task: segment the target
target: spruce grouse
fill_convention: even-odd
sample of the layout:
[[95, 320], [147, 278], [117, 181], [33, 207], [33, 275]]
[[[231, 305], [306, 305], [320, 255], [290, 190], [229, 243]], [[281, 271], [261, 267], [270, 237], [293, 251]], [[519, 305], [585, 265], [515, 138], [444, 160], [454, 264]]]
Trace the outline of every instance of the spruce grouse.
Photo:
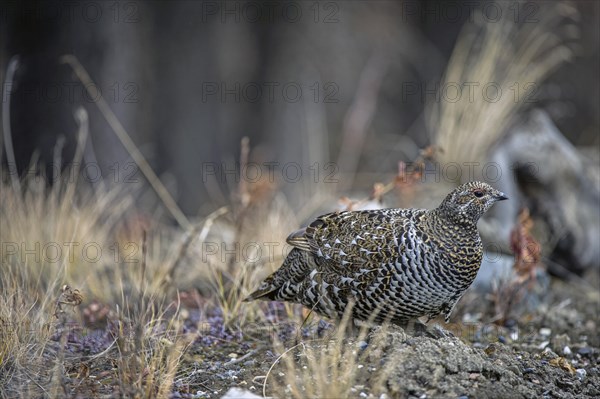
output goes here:
[[348, 304], [353, 301], [352, 315], [354, 319], [382, 322], [388, 320], [396, 324], [403, 324], [409, 320], [423, 316], [433, 317], [443, 313], [447, 323], [455, 305], [475, 278], [481, 263], [483, 252], [482, 244], [476, 225], [479, 219], [495, 202], [508, 199], [503, 193], [482, 182], [469, 182], [453, 190], [436, 209], [391, 209], [335, 212], [320, 216], [307, 227], [291, 234], [286, 240], [293, 248], [280, 268], [266, 279], [245, 301], [257, 299], [300, 303], [326, 317], [340, 319]]

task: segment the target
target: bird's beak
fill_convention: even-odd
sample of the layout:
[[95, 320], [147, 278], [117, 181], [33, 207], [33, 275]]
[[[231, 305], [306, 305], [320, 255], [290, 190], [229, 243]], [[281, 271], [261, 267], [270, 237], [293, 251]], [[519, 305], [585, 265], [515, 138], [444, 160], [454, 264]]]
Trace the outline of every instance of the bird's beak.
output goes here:
[[498, 192], [495, 197], [495, 200], [498, 201], [507, 200], [508, 198], [504, 193], [500, 192]]

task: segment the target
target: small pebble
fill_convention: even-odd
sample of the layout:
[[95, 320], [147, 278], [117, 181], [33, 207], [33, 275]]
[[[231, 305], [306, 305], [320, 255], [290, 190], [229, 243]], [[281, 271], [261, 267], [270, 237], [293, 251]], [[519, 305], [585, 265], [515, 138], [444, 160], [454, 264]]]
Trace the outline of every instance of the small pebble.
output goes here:
[[368, 396], [365, 392], [361, 392], [359, 395], [360, 397], [365, 398]]
[[587, 374], [587, 372], [585, 369], [581, 368], [577, 369], [576, 368], [576, 372], [577, 378], [581, 381], [583, 381], [585, 378]]
[[578, 354], [582, 355], [583, 356], [587, 356], [591, 354], [592, 352], [591, 348], [589, 347], [582, 347], [578, 350]]
[[565, 346], [563, 349], [563, 353], [565, 356], [569, 356], [572, 355], [572, 352], [569, 346]]
[[511, 371], [516, 375], [519, 376], [522, 374], [518, 367], [515, 365], [510, 365], [506, 368]]
[[533, 373], [535, 371], [534, 368], [530, 368], [530, 367], [528, 368], [524, 368], [523, 372], [524, 374]]
[[358, 344], [357, 344], [360, 350], [364, 350], [368, 347], [368, 343], [365, 341], [359, 341]]
[[544, 356], [544, 357], [552, 359], [559, 357], [559, 356], [548, 347], [546, 347], [542, 353]]
[[545, 337], [546, 337], [550, 336], [552, 332], [550, 328], [548, 328], [544, 327], [539, 330], [539, 334]]
[[517, 321], [514, 319], [509, 319], [504, 323], [505, 327], [509, 328], [513, 328], [513, 327], [517, 326]]
[[549, 345], [549, 341], [543, 341], [543, 342], [539, 344], [538, 348], [540, 349], [544, 349]]

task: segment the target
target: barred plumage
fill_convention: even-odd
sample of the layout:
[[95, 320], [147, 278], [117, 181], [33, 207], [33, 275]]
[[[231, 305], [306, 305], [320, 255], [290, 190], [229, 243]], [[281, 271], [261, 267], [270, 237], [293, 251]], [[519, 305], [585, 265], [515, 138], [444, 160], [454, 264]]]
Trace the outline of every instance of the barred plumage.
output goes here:
[[400, 325], [410, 319], [425, 316], [433, 317], [444, 313], [447, 322], [455, 305], [473, 281], [480, 267], [483, 251], [481, 240], [476, 225], [478, 220], [496, 201], [507, 199], [504, 194], [483, 182], [471, 182], [462, 185], [449, 194], [438, 208], [432, 210], [416, 209], [391, 209], [337, 212], [320, 216], [307, 227], [291, 234], [286, 241], [294, 247], [280, 268], [266, 279], [246, 300], [260, 299], [300, 303], [326, 317], [340, 318], [351, 300], [353, 304], [353, 318], [367, 320], [375, 314], [375, 321], [389, 320]]

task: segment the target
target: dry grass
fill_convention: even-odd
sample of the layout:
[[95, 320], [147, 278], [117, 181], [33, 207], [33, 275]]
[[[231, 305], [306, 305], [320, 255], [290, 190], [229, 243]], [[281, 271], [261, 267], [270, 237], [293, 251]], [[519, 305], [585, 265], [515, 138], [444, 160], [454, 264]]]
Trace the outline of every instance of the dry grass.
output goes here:
[[[0, 192], [0, 226], [2, 249], [2, 266], [0, 284], [0, 390], [2, 397], [71, 396], [85, 385], [87, 393], [101, 391], [116, 382], [120, 392], [137, 397], [165, 397], [170, 388], [178, 361], [189, 340], [180, 336], [181, 324], [178, 309], [170, 303], [160, 284], [166, 262], [153, 250], [148, 252], [141, 228], [126, 228], [121, 221], [134, 210], [132, 197], [121, 188], [96, 192], [78, 180], [79, 170], [67, 169], [51, 186], [33, 171], [36, 163], [32, 163], [32, 172], [16, 187], [3, 175]], [[109, 306], [115, 341], [101, 356], [74, 356], [65, 350], [72, 333], [83, 339], [87, 333], [80, 304], [88, 305], [90, 299]], [[105, 384], [89, 380], [87, 376], [91, 363], [103, 357], [104, 362], [112, 362], [118, 372]], [[81, 135], [73, 165], [80, 164], [85, 138]], [[76, 375], [84, 384], [73, 388], [67, 381]], [[159, 237], [153, 237], [153, 246], [160, 246]]]
[[[454, 92], [440, 93], [440, 99], [427, 108], [429, 131], [433, 134], [432, 141], [439, 150], [435, 158], [442, 163], [482, 162], [488, 150], [505, 132], [517, 114], [539, 100], [539, 90], [545, 79], [563, 63], [574, 56], [568, 43], [578, 28], [570, 22], [577, 17], [577, 9], [565, 2], [545, 2], [542, 7], [535, 23], [514, 24], [510, 18], [503, 18], [498, 24], [479, 20], [474, 24], [465, 26], [453, 52], [440, 87], [447, 88], [458, 86], [462, 87], [462, 94], [456, 102]], [[465, 82], [475, 86], [474, 95], [470, 95]], [[487, 94], [483, 91], [486, 85], [490, 85]], [[495, 87], [499, 87], [502, 92], [497, 92]]]
[[[17, 188], [3, 175], [0, 199], [2, 256], [0, 310], [0, 397], [69, 397], [74, 395], [119, 394], [130, 397], [166, 397], [171, 390], [183, 355], [197, 335], [182, 333], [185, 318], [180, 311], [178, 284], [183, 273], [192, 280], [206, 280], [210, 289], [206, 296], [211, 304], [221, 309], [226, 326], [232, 329], [264, 317], [264, 307], [242, 305], [242, 300], [266, 273], [279, 265], [286, 251], [282, 238], [297, 222], [282, 196], [274, 195], [265, 200], [260, 188], [244, 187], [238, 193], [245, 201], [234, 199], [231, 207], [221, 208], [183, 234], [137, 215], [131, 193], [120, 187], [95, 191], [77, 178], [79, 170], [68, 169], [51, 185], [35, 173], [35, 161], [32, 170]], [[113, 343], [101, 352], [93, 355], [74, 354], [67, 349], [74, 339], [81, 340], [94, 328], [90, 323], [104, 325], [113, 338]], [[206, 242], [219, 244], [219, 252], [204, 264], [190, 256]], [[82, 134], [72, 165], [80, 165], [85, 141]], [[299, 307], [287, 304], [287, 314], [297, 316]], [[223, 250], [238, 247], [233, 256], [223, 256]], [[218, 222], [221, 229], [216, 235], [212, 229]]]
[[[270, 367], [263, 384], [263, 396], [267, 397], [268, 391], [293, 398], [338, 398], [357, 397], [360, 390], [364, 390], [364, 367], [377, 363], [372, 359], [381, 359], [380, 351], [384, 344], [388, 330], [386, 325], [372, 333], [370, 327], [371, 323], [364, 323], [359, 327], [355, 327], [351, 318], [352, 306], [348, 306], [342, 319], [334, 330], [314, 339], [305, 339], [286, 349], [284, 344], [276, 339], [273, 347], [280, 354]], [[390, 368], [385, 366], [380, 369], [372, 368], [369, 372], [376, 383], [367, 389], [380, 396], [383, 387], [382, 383], [389, 375]], [[365, 342], [369, 335], [369, 343]]]

